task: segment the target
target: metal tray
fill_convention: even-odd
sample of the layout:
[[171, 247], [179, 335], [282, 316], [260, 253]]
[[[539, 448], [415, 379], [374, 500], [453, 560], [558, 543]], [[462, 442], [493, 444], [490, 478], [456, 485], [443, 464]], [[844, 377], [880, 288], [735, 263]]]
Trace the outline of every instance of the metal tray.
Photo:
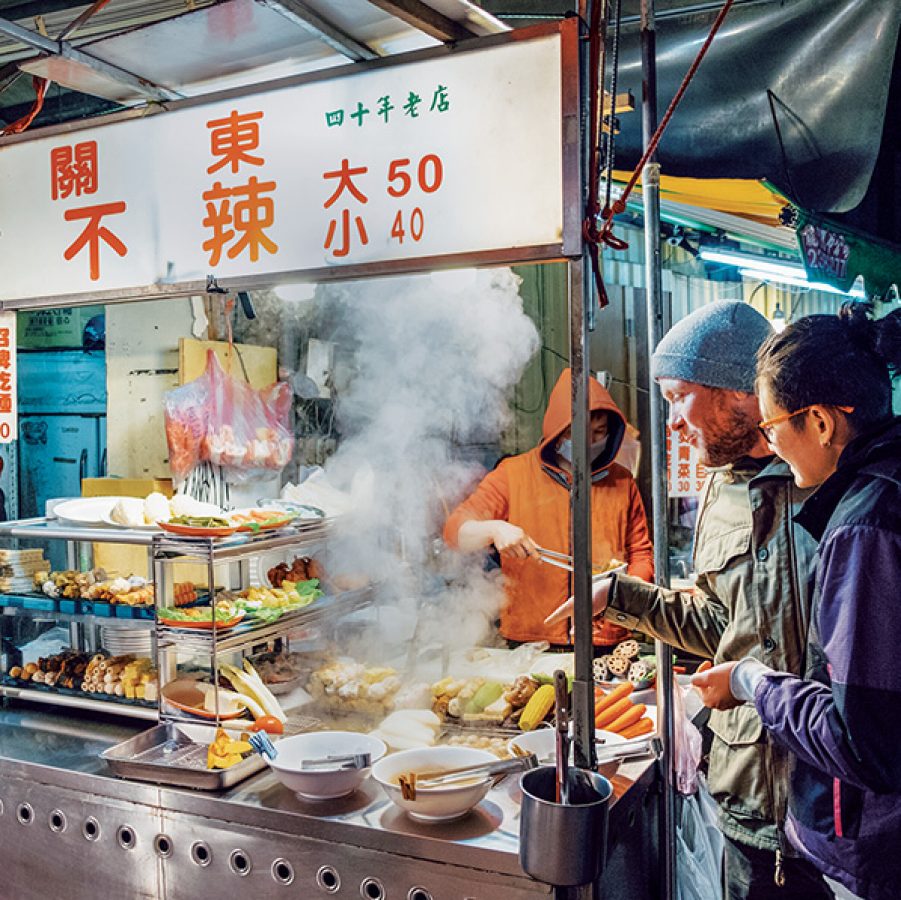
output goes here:
[[158, 725], [104, 751], [100, 755], [115, 774], [125, 778], [204, 790], [219, 790], [229, 788], [265, 768], [266, 764], [262, 757], [255, 754], [225, 770], [211, 770], [206, 767], [207, 748], [215, 737], [216, 727], [211, 725], [168, 722]]

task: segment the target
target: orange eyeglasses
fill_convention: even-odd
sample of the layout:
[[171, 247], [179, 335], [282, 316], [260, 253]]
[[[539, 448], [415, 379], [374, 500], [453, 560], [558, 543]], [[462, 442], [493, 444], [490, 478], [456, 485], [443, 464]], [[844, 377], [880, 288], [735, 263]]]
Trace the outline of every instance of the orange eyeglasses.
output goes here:
[[[821, 406], [827, 404], [813, 404], [790, 413], [786, 413], [758, 423], [757, 428], [760, 433], [768, 443], [772, 443], [773, 435], [773, 426], [789, 420], [794, 417], [808, 412], [816, 406]], [[848, 415], [852, 414], [855, 410], [855, 407], [845, 406], [834, 406], [834, 408]]]

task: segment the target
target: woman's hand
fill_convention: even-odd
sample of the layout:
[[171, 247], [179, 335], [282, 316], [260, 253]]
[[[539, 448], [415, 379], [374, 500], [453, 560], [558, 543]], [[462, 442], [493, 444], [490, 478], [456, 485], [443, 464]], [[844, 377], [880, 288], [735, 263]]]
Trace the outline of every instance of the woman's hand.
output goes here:
[[731, 692], [730, 681], [731, 674], [738, 662], [730, 661], [696, 673], [691, 677], [691, 684], [698, 691], [705, 706], [719, 710], [726, 710], [741, 705], [741, 701], [735, 698]]
[[[604, 613], [609, 601], [609, 595], [612, 579], [608, 577], [594, 582], [592, 588], [592, 616], [598, 616]], [[574, 601], [571, 597], [551, 613], [544, 621], [548, 626], [573, 616]]]

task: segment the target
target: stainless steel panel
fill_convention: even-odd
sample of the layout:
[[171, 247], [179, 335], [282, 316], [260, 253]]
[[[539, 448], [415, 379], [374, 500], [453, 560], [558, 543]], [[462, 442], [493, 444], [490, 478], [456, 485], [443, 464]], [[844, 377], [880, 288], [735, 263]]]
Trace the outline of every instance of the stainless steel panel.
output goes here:
[[4, 810], [0, 818], [0, 844], [3, 860], [0, 896], [5, 900], [45, 900], [56, 896], [74, 900], [97, 898], [155, 898], [162, 897], [161, 867], [153, 850], [153, 839], [160, 829], [160, 815], [154, 807], [25, 780], [6, 777], [5, 771], [0, 778], [0, 798]]

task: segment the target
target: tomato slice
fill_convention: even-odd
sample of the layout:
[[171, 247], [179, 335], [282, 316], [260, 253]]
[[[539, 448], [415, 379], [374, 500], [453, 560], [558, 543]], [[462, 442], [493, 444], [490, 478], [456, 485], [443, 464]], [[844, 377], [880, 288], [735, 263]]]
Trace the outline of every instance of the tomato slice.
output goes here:
[[255, 732], [264, 731], [270, 734], [282, 735], [284, 731], [283, 723], [278, 719], [272, 716], [263, 716], [255, 720], [250, 730]]

